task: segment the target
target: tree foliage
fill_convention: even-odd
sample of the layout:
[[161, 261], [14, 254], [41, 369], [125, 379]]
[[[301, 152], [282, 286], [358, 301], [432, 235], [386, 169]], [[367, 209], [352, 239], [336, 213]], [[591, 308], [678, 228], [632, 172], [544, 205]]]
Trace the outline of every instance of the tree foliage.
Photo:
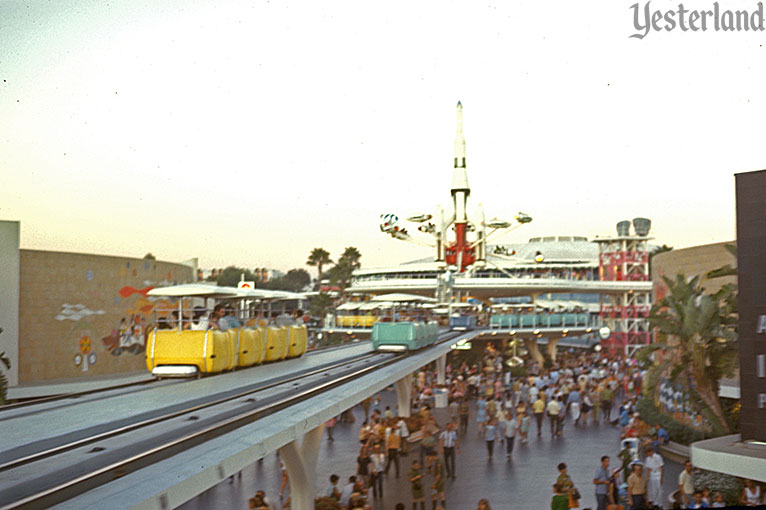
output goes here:
[[[705, 294], [699, 277], [687, 278], [679, 273], [674, 279], [663, 277], [668, 289], [668, 295], [653, 306], [648, 320], [658, 331], [658, 342], [648, 347], [642, 355], [647, 355], [658, 350], [664, 350], [669, 355], [653, 368], [650, 378], [669, 370], [671, 382], [681, 381], [692, 396], [699, 412], [708, 418], [716, 433], [729, 433], [733, 428], [723, 410], [718, 395], [720, 378], [733, 376], [737, 362], [737, 319], [736, 286], [725, 285], [715, 294]], [[724, 270], [720, 269], [708, 273], [719, 277]]]
[[340, 286], [344, 291], [350, 283], [353, 271], [361, 267], [360, 258], [361, 260], [361, 254], [357, 248], [353, 247], [347, 247], [334, 266], [326, 273], [331, 282]]
[[244, 281], [255, 281], [260, 278], [258, 277], [250, 270], [233, 266], [229, 266], [224, 269], [215, 277], [210, 276], [207, 281], [216, 281], [219, 286], [237, 287], [242, 278], [243, 273], [244, 275]]
[[233, 266], [229, 266], [224, 269], [215, 277], [209, 277], [207, 281], [215, 281], [220, 286], [237, 287], [242, 278], [243, 273], [245, 281], [256, 281], [256, 287], [273, 290], [284, 290], [294, 292], [299, 292], [305, 289], [310, 283], [311, 279], [310, 275], [305, 269], [299, 268], [289, 270], [286, 274], [269, 280], [266, 282], [260, 282], [260, 276], [250, 270]]
[[333, 304], [333, 299], [330, 295], [326, 293], [321, 292], [315, 296], [310, 299], [310, 314], [314, 317], [319, 317], [323, 322], [327, 311]]
[[156, 257], [150, 252], [148, 252], [148, 253], [144, 255], [143, 259], [148, 260], [156, 260]]
[[296, 268], [288, 271], [285, 275], [275, 278], [270, 279], [269, 281], [258, 284], [259, 288], [278, 290], [284, 290], [294, 292], [301, 292], [310, 284], [311, 280], [310, 274], [304, 269], [300, 268]]
[[329, 264], [333, 263], [328, 252], [322, 248], [314, 248], [310, 254], [306, 264], [312, 266], [316, 266], [318, 271], [318, 276], [317, 280], [320, 284], [322, 279], [323, 273], [323, 267]]

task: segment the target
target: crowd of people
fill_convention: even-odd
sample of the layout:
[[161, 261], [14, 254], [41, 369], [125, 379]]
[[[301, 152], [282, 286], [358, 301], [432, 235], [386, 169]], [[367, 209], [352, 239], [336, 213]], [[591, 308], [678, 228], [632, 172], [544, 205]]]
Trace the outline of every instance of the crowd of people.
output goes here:
[[[671, 499], [662, 490], [665, 474], [660, 448], [670, 439], [663, 427], [652, 427], [639, 418], [635, 407], [645, 373], [630, 361], [607, 358], [597, 353], [580, 354], [564, 353], [550, 370], [531, 363], [525, 376], [513, 377], [501, 354], [488, 343], [483, 359], [473, 364], [449, 363], [441, 385], [435, 371], [425, 368], [416, 375], [412, 384], [411, 417], [398, 416], [389, 406], [382, 409], [380, 395], [370, 397], [361, 403], [364, 419], [359, 431], [359, 452], [345, 479], [333, 473], [326, 489], [318, 496], [335, 499], [342, 510], [381, 508], [376, 502], [382, 501], [387, 479], [404, 477], [410, 489], [409, 501], [397, 504], [396, 509], [425, 510], [430, 503], [431, 510], [447, 509], [445, 483], [458, 477], [456, 458], [468, 434], [471, 421], [475, 422], [475, 433], [485, 442], [487, 463], [502, 455], [510, 463], [515, 445], [528, 443], [533, 435], [560, 442], [568, 427], [588, 427], [606, 424], [619, 428], [621, 441], [595, 459], [596, 470], [592, 481], [598, 510], [608, 510], [611, 504], [634, 510], [656, 508], [715, 508], [724, 506], [722, 494], [694, 488], [692, 467], [689, 461], [679, 477], [678, 486]], [[550, 506], [554, 510], [580, 507], [581, 495], [568, 473], [567, 465], [563, 462], [558, 465]], [[743, 493], [742, 504], [761, 503], [763, 498], [757, 485], [749, 484]], [[348, 411], [326, 423], [328, 440], [332, 442], [335, 424], [354, 421], [353, 413]], [[437, 399], [446, 397], [447, 401], [446, 419], [439, 423], [433, 413]], [[490, 510], [489, 501], [482, 499], [477, 504], [478, 510]], [[617, 465], [612, 470], [609, 453], [617, 457]]]
[[[411, 485], [414, 510], [425, 510], [427, 488], [430, 495], [432, 510], [446, 508], [445, 479], [454, 474], [454, 456], [451, 463], [442, 461], [438, 453], [457, 448], [456, 435], [453, 425], [449, 423], [443, 431], [430, 413], [428, 406], [423, 406], [415, 418], [410, 420], [395, 415], [388, 405], [384, 411], [380, 411], [380, 395], [365, 400], [361, 405], [365, 415], [359, 434], [360, 447], [354, 472], [345, 484], [339, 487], [340, 476], [333, 474], [327, 491], [322, 496], [336, 499], [343, 510], [370, 509], [372, 501], [384, 499], [384, 478], [390, 476], [398, 478], [403, 474]], [[333, 418], [326, 425], [329, 440], [333, 440], [332, 430], [339, 418]], [[410, 452], [409, 447], [410, 437], [418, 435], [419, 448]], [[415, 457], [409, 463], [409, 467], [400, 462], [401, 457], [411, 454]], [[345, 412], [339, 420], [348, 420], [349, 414]]]

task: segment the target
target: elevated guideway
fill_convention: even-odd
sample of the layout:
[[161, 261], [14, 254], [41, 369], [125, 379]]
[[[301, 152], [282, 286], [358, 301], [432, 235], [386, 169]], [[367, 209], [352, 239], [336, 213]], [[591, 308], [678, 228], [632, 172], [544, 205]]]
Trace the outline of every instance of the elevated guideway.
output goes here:
[[[477, 298], [520, 296], [551, 293], [586, 293], [621, 294], [632, 291], [652, 292], [652, 281], [610, 281], [551, 278], [489, 278], [463, 277], [457, 276], [454, 281], [454, 291], [463, 292]], [[352, 283], [350, 291], [354, 292], [375, 293], [400, 292], [432, 295], [438, 284], [436, 274], [434, 277], [400, 278], [360, 278]]]
[[246, 386], [265, 381], [276, 380], [289, 374], [312, 369], [349, 357], [361, 355], [371, 351], [369, 343], [359, 343], [347, 347], [324, 350], [295, 359], [264, 365], [220, 375], [163, 386], [147, 391], [136, 391], [62, 406], [52, 409], [18, 415], [0, 411], [0, 462], [6, 462], [41, 448], [52, 447], [65, 440], [77, 440], [156, 416], [161, 413], [186, 406], [198, 400], [203, 400], [214, 395], [222, 396], [239, 391]]
[[[428, 363], [436, 361], [443, 381], [445, 356], [460, 340], [470, 340], [482, 332], [478, 330], [457, 335], [450, 333], [451, 338], [429, 348], [404, 356], [379, 369], [207, 442], [85, 493], [55, 507], [74, 509], [129, 508], [142, 509], [162, 509], [175, 508], [274, 450], [279, 450], [291, 481], [293, 508], [297, 510], [313, 508], [315, 466], [319, 443], [327, 420], [392, 384], [396, 385], [401, 415], [408, 415], [412, 374]], [[370, 345], [365, 343], [357, 347], [369, 349]]]

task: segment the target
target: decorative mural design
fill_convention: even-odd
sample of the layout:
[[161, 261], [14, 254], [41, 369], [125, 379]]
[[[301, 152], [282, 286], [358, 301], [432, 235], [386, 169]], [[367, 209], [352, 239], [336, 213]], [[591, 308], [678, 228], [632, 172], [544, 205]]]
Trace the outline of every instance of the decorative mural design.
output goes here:
[[141, 289], [136, 289], [131, 286], [123, 286], [119, 291], [120, 297], [127, 298], [134, 294], [139, 294], [145, 297], [147, 296], [148, 292], [154, 288], [153, 286], [149, 286], [145, 288]]
[[55, 317], [55, 319], [60, 321], [67, 320], [78, 321], [85, 317], [92, 315], [103, 315], [107, 312], [103, 310], [91, 310], [82, 304], [75, 304], [75, 305], [64, 303], [60, 312]]
[[128, 321], [124, 316], [121, 321], [117, 330], [113, 329], [110, 335], [102, 338], [103, 343], [111, 354], [115, 356], [119, 356], [124, 352], [128, 352], [134, 354], [142, 354], [145, 350], [145, 344], [148, 333], [145, 318], [141, 315], [132, 314]]
[[119, 324], [106, 336], [101, 339], [108, 352], [114, 356], [119, 356], [126, 352], [137, 355], [145, 352], [146, 341], [156, 319], [167, 316], [178, 307], [177, 303], [164, 298], [155, 300], [146, 297], [148, 291], [155, 287], [151, 286], [141, 289], [137, 289], [127, 286], [120, 289], [119, 294], [125, 298], [137, 293], [141, 296], [131, 305], [123, 311], [124, 315], [121, 319]]
[[83, 335], [80, 339], [79, 348], [80, 352], [75, 357], [74, 362], [76, 366], [80, 366], [83, 372], [87, 372], [90, 365], [95, 365], [97, 359], [95, 353], [91, 351], [92, 346], [90, 337], [87, 335]]
[[[141, 354], [145, 351], [145, 346], [149, 331], [146, 317], [155, 309], [155, 303], [146, 297], [148, 293], [154, 287], [150, 285], [140, 290], [128, 285], [118, 289], [118, 295], [125, 300], [137, 294], [139, 298], [125, 309], [119, 324], [106, 336], [102, 337], [101, 340], [108, 352], [114, 356], [119, 356], [126, 352], [136, 355]], [[114, 302], [119, 303], [118, 296]], [[129, 262], [126, 267], [131, 267]]]
[[[21, 258], [19, 305], [19, 338], [25, 340], [19, 344], [19, 383], [63, 378], [82, 377], [138, 371], [144, 368], [143, 355], [149, 334], [156, 320], [171, 313], [179, 305], [168, 300], [151, 297], [147, 294], [154, 287], [194, 281], [194, 268], [182, 264], [86, 254], [52, 252], [33, 250], [20, 250]], [[50, 274], [58, 275], [57, 285], [51, 288]]]

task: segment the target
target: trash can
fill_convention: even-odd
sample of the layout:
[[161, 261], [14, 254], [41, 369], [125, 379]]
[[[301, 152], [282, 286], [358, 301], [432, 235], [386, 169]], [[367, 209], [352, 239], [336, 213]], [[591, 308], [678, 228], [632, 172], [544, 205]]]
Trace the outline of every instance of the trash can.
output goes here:
[[447, 390], [443, 389], [436, 389], [434, 392], [434, 408], [446, 408], [448, 405], [448, 394]]

